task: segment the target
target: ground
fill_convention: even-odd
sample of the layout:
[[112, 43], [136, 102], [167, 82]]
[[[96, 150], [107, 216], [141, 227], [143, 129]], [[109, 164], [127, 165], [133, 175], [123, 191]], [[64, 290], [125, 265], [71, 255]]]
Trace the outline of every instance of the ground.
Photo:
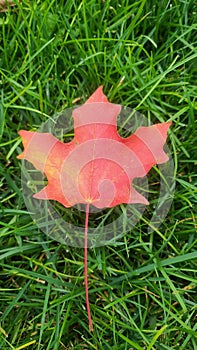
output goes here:
[[[136, 350], [193, 350], [197, 349], [196, 297], [197, 293], [196, 265], [197, 259], [197, 209], [196, 165], [197, 143], [196, 116], [197, 36], [196, 32], [197, 6], [194, 0], [183, 1], [167, 0], [153, 2], [148, 0], [130, 1], [60, 0], [28, 1], [24, 0], [0, 13], [0, 56], [1, 78], [0, 127], [0, 185], [0, 223], [0, 350], [32, 349], [37, 350], [91, 349]], [[89, 249], [88, 253], [89, 269], [89, 296], [95, 333], [89, 332], [86, 312], [83, 270], [83, 249], [72, 247], [59, 243], [42, 233], [30, 215], [24, 201], [21, 184], [21, 161], [16, 158], [22, 151], [21, 140], [17, 132], [21, 129], [35, 131], [46, 121], [65, 109], [84, 102], [100, 84], [104, 86], [104, 91], [110, 101], [137, 110], [152, 122], [172, 121], [168, 142], [174, 165], [175, 190], [171, 207], [158, 230], [148, 231], [149, 223], [157, 204], [159, 175], [154, 169], [149, 173], [150, 192], [150, 203], [140, 221], [122, 237], [112, 245]], [[71, 220], [76, 219], [74, 210], [57, 208]], [[110, 216], [117, 215], [118, 210]]]

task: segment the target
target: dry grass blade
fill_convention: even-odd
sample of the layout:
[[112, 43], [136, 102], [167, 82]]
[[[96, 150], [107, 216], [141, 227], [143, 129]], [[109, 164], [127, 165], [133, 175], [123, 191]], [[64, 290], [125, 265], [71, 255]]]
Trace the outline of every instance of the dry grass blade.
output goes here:
[[10, 5], [11, 6], [16, 6], [16, 3], [11, 0], [0, 0], [0, 12], [5, 11], [7, 11]]

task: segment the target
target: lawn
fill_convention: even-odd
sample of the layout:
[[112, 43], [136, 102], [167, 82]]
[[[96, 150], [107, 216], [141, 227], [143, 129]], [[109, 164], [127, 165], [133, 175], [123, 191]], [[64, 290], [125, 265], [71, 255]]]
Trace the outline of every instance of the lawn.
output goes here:
[[[1, 91], [0, 114], [0, 226], [0, 350], [30, 349], [35, 350], [95, 349], [100, 350], [197, 350], [197, 178], [196, 174], [197, 154], [197, 5], [196, 0], [157, 0], [121, 1], [69, 0], [15, 1], [15, 5], [0, 13], [0, 79]], [[21, 183], [21, 161], [15, 157], [24, 149], [17, 131], [21, 129], [36, 131], [43, 124], [67, 108], [84, 103], [100, 84], [110, 101], [136, 110], [153, 123], [172, 121], [168, 138], [168, 145], [173, 162], [173, 178], [176, 182], [171, 206], [157, 229], [149, 229], [157, 204], [159, 189], [159, 171], [151, 170], [149, 175], [150, 191], [150, 204], [137, 224], [120, 237], [113, 244], [88, 249], [89, 296], [94, 328], [94, 332], [89, 332], [85, 298], [83, 263], [83, 249], [59, 243], [43, 233], [29, 213], [24, 201]], [[66, 210], [58, 203], [58, 211], [74, 220], [78, 219], [72, 208]], [[117, 215], [119, 208], [109, 215]], [[110, 214], [108, 209], [103, 215]]]

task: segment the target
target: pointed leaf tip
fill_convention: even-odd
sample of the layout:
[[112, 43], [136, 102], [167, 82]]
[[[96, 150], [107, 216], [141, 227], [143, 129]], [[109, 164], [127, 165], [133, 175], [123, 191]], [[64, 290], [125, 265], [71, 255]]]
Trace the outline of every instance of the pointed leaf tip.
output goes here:
[[106, 96], [104, 95], [103, 90], [103, 86], [101, 86], [103, 85], [99, 86], [96, 90], [89, 98], [85, 103], [85, 104], [89, 103], [100, 102], [107, 103], [109, 102]]
[[157, 129], [161, 134], [164, 139], [165, 140], [167, 136], [167, 133], [169, 128], [172, 124], [172, 122], [162, 122], [164, 123], [159, 123], [154, 125], [158, 128]]
[[22, 140], [22, 143], [24, 147], [24, 151], [19, 155], [18, 154], [17, 159], [24, 159], [25, 157], [25, 149], [35, 133], [33, 132], [28, 131], [24, 130], [19, 130], [18, 133]]

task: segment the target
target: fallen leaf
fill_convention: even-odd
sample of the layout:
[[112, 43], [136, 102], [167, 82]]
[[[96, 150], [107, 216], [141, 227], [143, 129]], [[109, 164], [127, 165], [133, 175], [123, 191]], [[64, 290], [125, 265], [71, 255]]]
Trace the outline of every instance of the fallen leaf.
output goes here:
[[164, 163], [169, 159], [163, 149], [166, 140], [167, 132], [171, 124], [170, 122], [160, 123], [146, 127], [140, 127], [129, 137], [123, 138], [118, 134], [116, 120], [121, 110], [121, 105], [110, 103], [102, 91], [101, 85], [85, 103], [85, 104], [73, 110], [74, 128], [74, 139], [68, 143], [63, 143], [49, 133], [30, 132], [23, 130], [19, 131], [25, 149], [18, 158], [27, 160], [33, 164], [35, 168], [44, 173], [48, 180], [47, 186], [33, 196], [41, 200], [56, 200], [66, 207], [70, 207], [80, 203], [86, 204], [86, 215], [84, 241], [84, 269], [86, 293], [86, 301], [90, 330], [93, 330], [88, 297], [87, 245], [89, 209], [90, 205], [100, 208], [106, 208], [113, 207], [122, 203], [142, 203], [147, 205], [148, 201], [131, 185], [134, 178], [144, 177], [154, 165]]
[[168, 157], [163, 150], [166, 139], [168, 129], [171, 123], [168, 122], [152, 125], [148, 127], [139, 127], [136, 132], [127, 138], [121, 138], [117, 131], [116, 118], [121, 109], [120, 105], [109, 103], [107, 99], [102, 92], [101, 86], [82, 106], [74, 110], [73, 114], [75, 135], [72, 141], [64, 144], [49, 133], [39, 133], [22, 130], [18, 133], [22, 137], [24, 148], [24, 152], [17, 158], [29, 160], [34, 166], [34, 167], [44, 173], [48, 180], [48, 185], [38, 193], [33, 196], [38, 199], [57, 200], [66, 207], [70, 207], [78, 203], [90, 204], [99, 208], [112, 207], [122, 203], [141, 203], [148, 204], [147, 200], [132, 187], [132, 180], [137, 177], [142, 177], [146, 175], [153, 165], [163, 163], [167, 161]]

